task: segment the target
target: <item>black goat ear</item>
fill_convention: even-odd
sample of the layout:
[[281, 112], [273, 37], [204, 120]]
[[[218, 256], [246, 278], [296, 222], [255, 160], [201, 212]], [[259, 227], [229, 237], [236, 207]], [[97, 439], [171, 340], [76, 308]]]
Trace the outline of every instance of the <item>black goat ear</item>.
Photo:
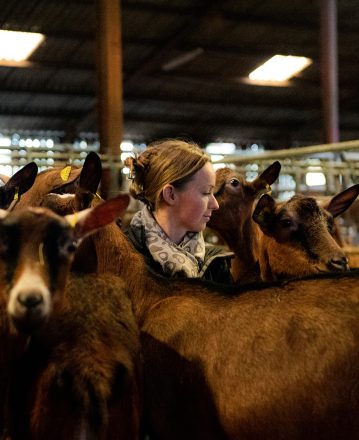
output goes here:
[[4, 186], [1, 187], [1, 204], [0, 208], [5, 209], [9, 208], [10, 204], [19, 197], [30, 189], [33, 185], [36, 178], [38, 172], [38, 168], [35, 162], [30, 162], [18, 171], [11, 177], [7, 181]]
[[275, 217], [275, 209], [276, 205], [275, 201], [272, 197], [266, 194], [259, 199], [252, 215], [252, 219], [256, 222], [263, 231], [264, 232], [270, 232], [273, 226]]
[[350, 207], [357, 197], [359, 193], [359, 183], [350, 187], [336, 195], [335, 195], [325, 207], [325, 209], [331, 213], [335, 217], [341, 214]]
[[100, 158], [95, 152], [90, 152], [86, 158], [80, 174], [79, 184], [76, 189], [75, 194], [74, 206], [77, 211], [80, 211], [90, 207], [93, 200], [96, 195], [97, 197], [97, 190], [101, 180], [102, 172], [102, 166]]
[[81, 171], [79, 183], [79, 187], [85, 190], [87, 190], [94, 194], [95, 194], [100, 183], [102, 174], [102, 166], [100, 157], [94, 152], [90, 152], [86, 157], [86, 158]]
[[38, 172], [38, 168], [35, 162], [30, 162], [21, 169], [14, 174], [8, 181], [5, 186], [13, 189], [17, 188], [19, 195], [23, 194], [27, 191], [32, 187], [35, 180]]

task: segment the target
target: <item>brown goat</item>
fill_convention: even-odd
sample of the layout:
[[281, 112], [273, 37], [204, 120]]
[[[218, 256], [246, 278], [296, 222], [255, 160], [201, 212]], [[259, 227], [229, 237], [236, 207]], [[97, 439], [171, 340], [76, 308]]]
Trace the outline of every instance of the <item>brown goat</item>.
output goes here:
[[[78, 183], [73, 194], [63, 194], [51, 193], [44, 195], [41, 202], [41, 206], [48, 208], [62, 216], [83, 210], [91, 206], [95, 206], [103, 200], [98, 196], [96, 192], [101, 180], [102, 166], [99, 156], [95, 152], [90, 152], [85, 159], [81, 172], [78, 177]], [[73, 272], [90, 273], [97, 272], [97, 256], [92, 241], [85, 239], [80, 243], [76, 252], [72, 267]], [[114, 224], [107, 227], [116, 230], [118, 226]]]
[[[352, 203], [347, 210], [337, 217], [335, 227], [336, 227], [334, 236], [340, 246], [343, 247], [359, 244], [358, 228], [359, 222], [359, 199], [355, 199]], [[318, 194], [318, 192], [308, 191], [304, 193], [304, 194], [315, 198], [321, 206], [326, 207], [330, 201], [331, 197], [326, 195]]]
[[102, 172], [102, 166], [100, 158], [95, 152], [90, 152], [86, 157], [82, 168], [77, 176], [76, 186], [72, 192], [68, 191], [64, 191], [60, 196], [54, 191], [49, 191], [42, 199], [40, 205], [41, 206], [51, 209], [60, 215], [64, 215], [83, 210], [91, 206], [94, 199], [100, 200], [96, 192], [101, 180]]
[[242, 282], [253, 277], [258, 260], [256, 253], [256, 227], [252, 219], [252, 215], [254, 204], [258, 197], [264, 193], [270, 191], [270, 187], [278, 177], [281, 167], [279, 162], [275, 161], [251, 182], [247, 181], [237, 173], [228, 168], [222, 168], [216, 171], [216, 179], [215, 196], [219, 204], [219, 210], [213, 212], [210, 220], [207, 226], [217, 232], [235, 254], [231, 267], [233, 279]]
[[[101, 162], [99, 157], [95, 152], [90, 152], [87, 156], [82, 168], [71, 166], [50, 168], [38, 174], [37, 173], [37, 165], [33, 162], [25, 166], [11, 177], [5, 185], [0, 188], [0, 208], [12, 210], [19, 209], [28, 206], [43, 206], [52, 209], [52, 195], [56, 193], [56, 207], [55, 211], [61, 215], [81, 210], [89, 206], [93, 198], [96, 197], [96, 191], [101, 179]], [[94, 272], [96, 261], [92, 262], [89, 256], [94, 255], [93, 249], [88, 249], [86, 240], [84, 244], [80, 244], [73, 263], [76, 271], [89, 273]], [[86, 183], [86, 189], [81, 184], [81, 174]], [[75, 198], [71, 195], [75, 193], [77, 195]]]
[[[244, 282], [256, 276], [258, 262], [262, 280], [271, 280], [297, 277], [328, 270], [345, 270], [347, 265], [346, 257], [331, 235], [334, 223], [332, 219], [346, 210], [359, 194], [359, 185], [355, 185], [332, 198], [325, 208], [319, 208], [314, 199], [296, 196], [289, 201], [276, 205], [270, 196], [264, 195], [258, 204], [254, 216], [253, 209], [255, 197], [269, 185], [270, 180], [274, 181], [279, 172], [278, 164], [275, 162], [252, 182], [248, 182], [229, 169], [217, 170], [216, 195], [220, 208], [214, 212], [208, 226], [219, 232], [236, 255], [236, 267], [235, 279]], [[270, 227], [264, 223], [270, 218], [272, 223]], [[264, 203], [271, 199], [272, 203]], [[287, 226], [291, 220], [291, 227]], [[256, 223], [260, 226], [259, 230]]]
[[[71, 165], [62, 168], [58, 167], [50, 168], [37, 174], [36, 178], [26, 192], [24, 190], [22, 195], [16, 200], [13, 209], [19, 209], [28, 206], [40, 206], [44, 196], [50, 192], [57, 193], [73, 193], [77, 185], [81, 169], [80, 167], [70, 166]], [[17, 177], [18, 184], [26, 185], [25, 184], [29, 179], [23, 174]], [[0, 205], [0, 208], [6, 209], [6, 206]], [[12, 193], [10, 192], [9, 198]]]
[[[74, 241], [114, 220], [123, 206], [122, 201], [108, 201], [93, 209], [65, 219], [44, 208], [29, 208], [8, 213], [0, 220], [1, 295], [3, 304], [6, 300], [8, 315], [19, 331], [31, 335], [22, 358], [16, 363], [10, 388], [10, 414], [7, 427], [13, 440], [46, 440], [50, 439], [73, 440], [81, 438], [102, 440], [137, 439], [139, 435], [140, 409], [140, 374], [138, 329], [133, 316], [131, 304], [127, 296], [124, 282], [112, 274], [75, 276], [67, 277], [74, 252]], [[2, 333], [1, 338], [7, 342], [7, 337]]]
[[349, 269], [347, 257], [332, 235], [334, 228], [334, 219], [348, 208], [359, 193], [359, 185], [354, 185], [333, 197], [325, 209], [319, 206], [315, 199], [298, 195], [283, 203], [276, 203], [272, 197], [266, 194], [259, 200], [253, 213], [253, 219], [258, 225], [260, 229], [257, 234], [258, 244], [258, 257], [261, 275], [261, 279], [268, 281], [303, 276], [330, 270], [345, 270]]
[[359, 342], [355, 336], [359, 331], [359, 272], [335, 273], [279, 284], [230, 288], [190, 279], [179, 280], [163, 278], [150, 272], [146, 267], [142, 255], [136, 252], [121, 230], [110, 225], [87, 238], [93, 242], [97, 257], [98, 272], [107, 271], [121, 275], [126, 282], [140, 330], [144, 363], [144, 418], [146, 430], [152, 438], [177, 440], [182, 439], [242, 439], [247, 440], [266, 439], [317, 440], [359, 437], [359, 423], [357, 417], [359, 406], [359, 389], [354, 386], [358, 381]]

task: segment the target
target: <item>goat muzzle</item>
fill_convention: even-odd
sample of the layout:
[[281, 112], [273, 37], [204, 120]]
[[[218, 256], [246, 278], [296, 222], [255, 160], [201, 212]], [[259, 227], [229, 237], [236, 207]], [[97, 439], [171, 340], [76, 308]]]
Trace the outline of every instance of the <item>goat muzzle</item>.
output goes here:
[[348, 259], [345, 257], [341, 257], [339, 258], [332, 258], [328, 263], [328, 267], [330, 270], [339, 271], [347, 271], [351, 268], [349, 268]]
[[28, 293], [20, 293], [17, 298], [18, 302], [27, 309], [30, 310], [35, 308], [39, 306], [43, 303], [43, 297], [41, 293], [35, 292], [30, 293], [26, 292]]

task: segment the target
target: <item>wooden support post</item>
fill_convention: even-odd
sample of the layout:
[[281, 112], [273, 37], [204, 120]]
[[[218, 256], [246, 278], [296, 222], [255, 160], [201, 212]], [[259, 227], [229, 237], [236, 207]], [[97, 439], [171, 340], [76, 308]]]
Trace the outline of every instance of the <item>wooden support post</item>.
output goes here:
[[[96, 0], [97, 10], [97, 61], [98, 83], [98, 116], [100, 143], [100, 153], [107, 154], [117, 158], [120, 154], [120, 145], [123, 138], [123, 101], [122, 78], [122, 55], [121, 32], [121, 15], [120, 0]], [[117, 187], [116, 186], [117, 179], [114, 178], [114, 170], [104, 170], [101, 185], [101, 193], [104, 198], [112, 196]]]
[[321, 0], [321, 65], [322, 87], [322, 94], [323, 110], [325, 133], [325, 143], [335, 143], [339, 141], [339, 126], [338, 93], [338, 66], [337, 43], [337, 21], [336, 0]]

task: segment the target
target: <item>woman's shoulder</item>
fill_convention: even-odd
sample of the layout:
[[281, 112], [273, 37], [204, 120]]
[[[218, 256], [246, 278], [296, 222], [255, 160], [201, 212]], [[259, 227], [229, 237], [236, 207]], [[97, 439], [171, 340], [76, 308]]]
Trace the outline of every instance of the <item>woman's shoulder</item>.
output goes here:
[[144, 228], [140, 226], [135, 225], [131, 223], [125, 228], [124, 229], [123, 233], [124, 232], [126, 236], [132, 239], [141, 240], [141, 239], [144, 235]]
[[201, 269], [200, 277], [206, 280], [227, 284], [233, 284], [233, 279], [230, 270], [231, 261], [230, 260], [234, 257], [234, 253], [220, 246], [210, 245], [206, 245], [206, 249], [204, 263]]
[[145, 231], [143, 226], [136, 226], [132, 224], [130, 224], [124, 231], [124, 232], [127, 237], [132, 243], [137, 250], [142, 251], [146, 249]]
[[127, 229], [124, 232], [127, 237], [132, 243], [136, 250], [143, 255], [144, 259], [146, 265], [150, 271], [163, 276], [166, 276], [160, 264], [154, 260], [146, 244], [145, 232], [145, 228], [143, 226], [139, 226], [129, 225]]
[[234, 257], [234, 253], [226, 248], [225, 247], [213, 245], [206, 243], [205, 248], [205, 260], [210, 259], [217, 258], [221, 258], [230, 259]]

